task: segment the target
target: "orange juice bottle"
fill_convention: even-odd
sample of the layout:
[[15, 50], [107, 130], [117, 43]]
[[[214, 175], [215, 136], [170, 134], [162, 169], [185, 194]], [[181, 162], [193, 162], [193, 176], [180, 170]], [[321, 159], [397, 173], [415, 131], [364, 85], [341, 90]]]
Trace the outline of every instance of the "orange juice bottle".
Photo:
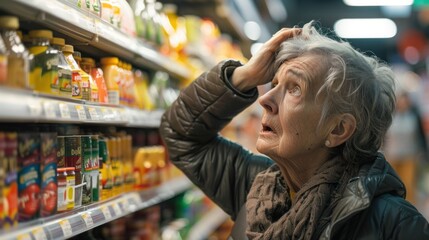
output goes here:
[[62, 48], [63, 48], [65, 44], [65, 40], [62, 38], [55, 38], [55, 37], [51, 39], [51, 44], [54, 49], [58, 50], [59, 54], [58, 74], [59, 84], [59, 95], [64, 97], [71, 98], [72, 96], [72, 89], [71, 85], [72, 77], [72, 71], [69, 65], [68, 64], [63, 52], [62, 53]]
[[106, 83], [108, 96], [108, 102], [111, 104], [119, 105], [120, 103], [119, 84], [119, 70], [117, 65], [119, 61], [119, 59], [115, 57], [109, 57], [105, 58], [101, 59], [102, 70], [104, 74], [104, 78]]
[[17, 17], [9, 16], [0, 16], [0, 31], [1, 35], [0, 40], [0, 84], [6, 83], [6, 85], [15, 87], [24, 88], [29, 88], [29, 53], [22, 43], [21, 39], [17, 31], [19, 27], [19, 22]]
[[123, 62], [119, 60], [118, 65], [119, 77], [118, 86], [119, 84], [119, 89], [120, 105], [126, 106], [128, 105], [126, 96], [125, 87], [126, 81], [125, 76], [125, 72], [123, 67], [124, 63]]
[[74, 49], [72, 45], [65, 45], [62, 50], [69, 65], [72, 71], [72, 83], [71, 81], [72, 89], [72, 98], [77, 99], [82, 99], [82, 77], [81, 72], [83, 72], [79, 67], [79, 66], [73, 57], [73, 55]]
[[96, 67], [94, 59], [90, 58], [82, 58], [82, 62], [80, 64], [82, 69], [89, 74], [90, 74], [93, 79], [97, 85], [98, 89], [98, 102], [104, 103], [108, 103], [107, 88], [103, 75], [103, 71], [99, 68]]
[[[79, 67], [82, 71], [81, 76], [82, 74], [82, 85], [84, 89], [82, 95], [82, 99], [85, 100], [94, 102], [98, 102], [98, 88], [96, 84], [90, 75], [81, 69], [80, 63], [81, 61], [81, 53], [77, 51], [74, 51], [73, 56], [79, 66]], [[88, 89], [88, 91], [85, 90]]]
[[32, 40], [32, 45], [29, 50], [34, 56], [34, 65], [32, 70], [30, 74], [30, 87], [33, 86], [35, 90], [45, 93], [57, 95], [59, 94], [58, 69], [59, 59], [58, 57], [59, 51], [51, 47], [50, 40], [53, 36], [52, 31], [46, 30], [33, 30], [29, 32], [29, 35]]

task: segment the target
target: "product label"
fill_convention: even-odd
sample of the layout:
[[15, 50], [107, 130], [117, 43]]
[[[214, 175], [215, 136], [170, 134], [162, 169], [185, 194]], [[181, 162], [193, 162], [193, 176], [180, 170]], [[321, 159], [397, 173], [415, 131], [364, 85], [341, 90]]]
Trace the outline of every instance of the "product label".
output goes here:
[[67, 97], [71, 97], [72, 95], [72, 74], [71, 70], [63, 68], [61, 68], [58, 70], [59, 88], [59, 94], [62, 96]]
[[65, 158], [65, 142], [64, 137], [57, 137], [58, 150], [57, 151], [57, 168], [62, 168], [66, 167]]
[[71, 176], [69, 174], [66, 178], [66, 183], [67, 181], [66, 188], [66, 195], [67, 209], [70, 210], [74, 208], [75, 204], [75, 184], [76, 184], [75, 180], [75, 176]]
[[0, 158], [2, 166], [0, 166], [4, 171], [4, 185], [2, 189], [0, 189], [3, 199], [2, 198], [3, 208], [3, 228], [7, 229], [8, 228], [18, 225], [18, 191], [17, 168], [17, 133], [5, 133], [3, 143], [4, 157]]
[[82, 188], [82, 204], [85, 205], [92, 203], [92, 181], [90, 172], [85, 172], [84, 174], [83, 172], [82, 180], [84, 184]]
[[66, 167], [75, 167], [75, 173], [76, 185], [78, 185], [81, 183], [82, 159], [81, 140], [80, 136], [66, 136], [65, 139], [65, 155]]
[[119, 105], [120, 101], [120, 97], [119, 92], [118, 90], [109, 90], [107, 91], [108, 93], [108, 101], [110, 104]]
[[82, 78], [79, 72], [77, 71], [73, 71], [72, 74], [72, 83], [71, 81], [72, 87], [72, 97], [74, 98], [81, 99], [82, 97], [82, 91], [81, 86]]
[[22, 57], [9, 56], [7, 63], [7, 77], [8, 85], [21, 88], [24, 88], [28, 87], [28, 74], [26, 70], [28, 67], [27, 63], [26, 65], [26, 60]]

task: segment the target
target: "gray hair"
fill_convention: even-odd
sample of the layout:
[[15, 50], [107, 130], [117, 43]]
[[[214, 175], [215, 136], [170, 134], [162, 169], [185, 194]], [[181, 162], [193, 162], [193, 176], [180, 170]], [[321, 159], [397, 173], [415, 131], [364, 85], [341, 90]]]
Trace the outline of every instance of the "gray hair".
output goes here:
[[342, 146], [337, 149], [344, 159], [353, 163], [358, 164], [372, 160], [381, 146], [386, 132], [391, 124], [395, 104], [394, 75], [391, 69], [384, 63], [380, 61], [374, 56], [367, 56], [354, 49], [349, 43], [328, 38], [317, 31], [311, 22], [304, 25], [301, 33], [286, 41], [282, 44], [276, 57], [275, 70], [287, 60], [306, 55], [318, 55], [326, 58], [325, 64], [327, 71], [324, 77], [324, 82], [316, 94], [316, 100], [322, 99], [323, 103], [321, 118], [318, 126], [325, 124], [329, 117], [344, 113], [349, 113], [355, 117], [357, 124], [355, 132]]

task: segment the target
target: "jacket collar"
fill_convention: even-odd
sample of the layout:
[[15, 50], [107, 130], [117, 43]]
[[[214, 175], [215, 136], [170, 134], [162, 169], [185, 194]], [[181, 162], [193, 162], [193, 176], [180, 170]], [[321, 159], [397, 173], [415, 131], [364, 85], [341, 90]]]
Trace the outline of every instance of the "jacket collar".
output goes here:
[[360, 169], [358, 176], [350, 180], [346, 188], [342, 198], [334, 209], [331, 222], [324, 231], [319, 239], [331, 239], [333, 233], [348, 219], [352, 216], [368, 208], [372, 200], [378, 196], [387, 193], [394, 194], [400, 196], [405, 197], [405, 189], [404, 185], [392, 168], [386, 161], [384, 157], [380, 152], [373, 162], [363, 165]]

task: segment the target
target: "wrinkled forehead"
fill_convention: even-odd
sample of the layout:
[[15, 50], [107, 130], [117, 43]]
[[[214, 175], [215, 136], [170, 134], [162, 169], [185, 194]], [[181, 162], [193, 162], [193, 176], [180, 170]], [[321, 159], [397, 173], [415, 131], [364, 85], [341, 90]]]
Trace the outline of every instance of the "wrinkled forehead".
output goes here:
[[286, 76], [291, 75], [298, 78], [303, 83], [308, 87], [313, 90], [317, 91], [324, 82], [326, 75], [328, 69], [329, 63], [328, 57], [321, 54], [307, 54], [294, 58], [290, 59], [281, 64], [277, 71], [277, 76], [280, 80]]

